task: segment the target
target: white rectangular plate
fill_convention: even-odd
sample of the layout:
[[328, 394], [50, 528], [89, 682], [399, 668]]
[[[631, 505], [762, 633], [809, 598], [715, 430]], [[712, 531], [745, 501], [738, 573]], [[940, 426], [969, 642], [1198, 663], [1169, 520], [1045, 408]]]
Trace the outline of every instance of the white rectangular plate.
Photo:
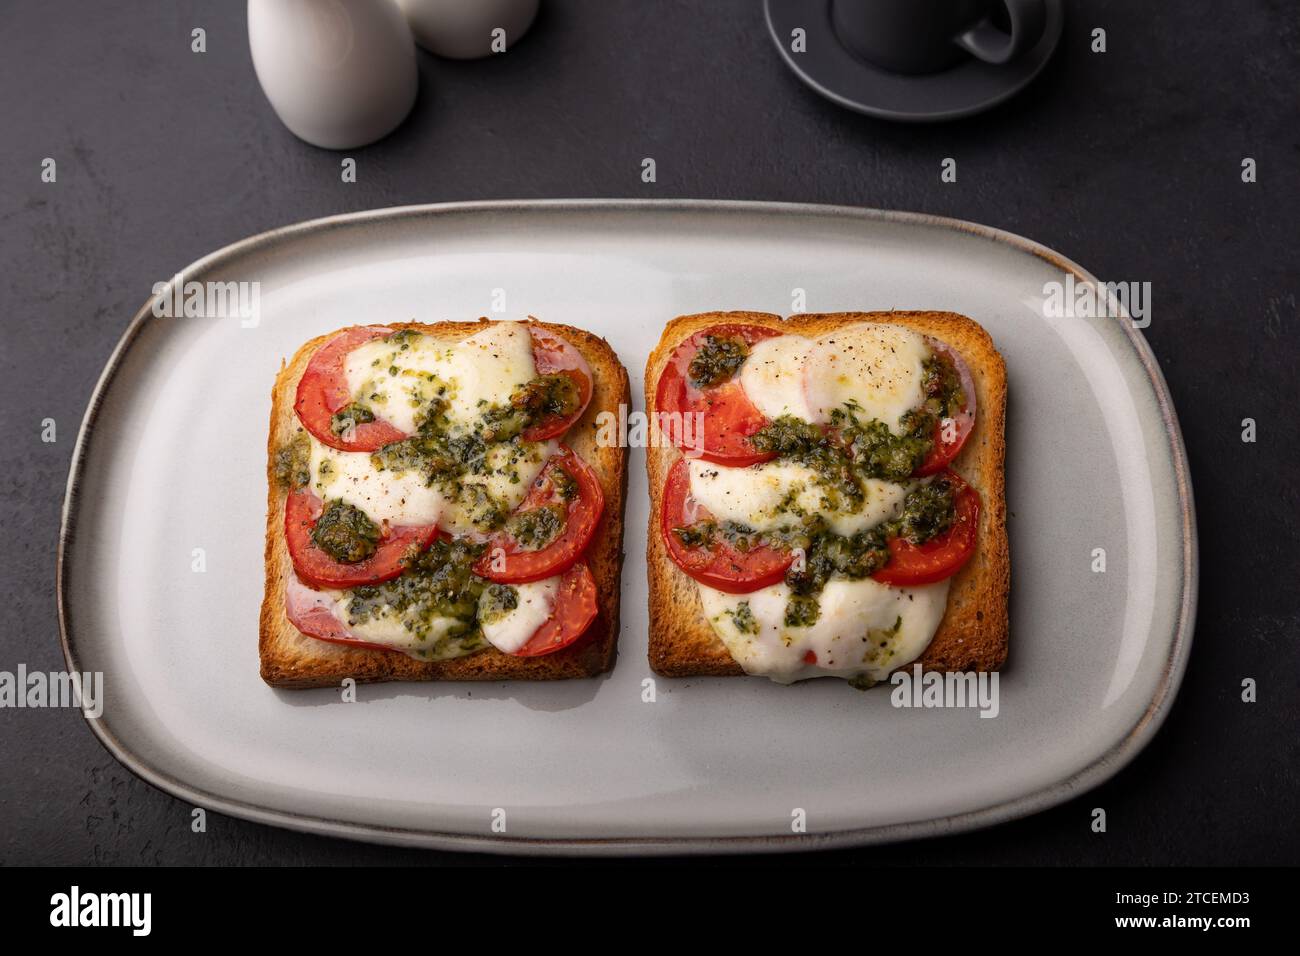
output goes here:
[[[1043, 284], [1089, 276], [1051, 251], [996, 230], [936, 218], [844, 208], [743, 203], [596, 201], [464, 204], [383, 210], [306, 223], [237, 243], [185, 269], [184, 281], [259, 281], [260, 320], [153, 317], [148, 304], [131, 325], [99, 383], [78, 442], [65, 507], [59, 574], [60, 623], [70, 668], [104, 672], [106, 707], [90, 725], [114, 754], [142, 777], [196, 805], [293, 828], [395, 843], [507, 852], [662, 852], [821, 848], [949, 832], [1008, 820], [1065, 800], [1111, 776], [1151, 738], [1176, 692], [1190, 644], [1196, 577], [1195, 534], [1182, 443], [1163, 380], [1145, 343], [1124, 319], [1044, 318]], [[281, 361], [314, 335], [349, 324], [535, 316], [603, 334], [628, 368], [639, 409], [644, 361], [669, 318], [719, 308], [789, 313], [801, 289], [808, 311], [924, 309], [960, 311], [986, 326], [1007, 361], [1010, 395], [1007, 462], [1012, 564], [1011, 650], [995, 719], [971, 710], [896, 710], [887, 686], [863, 694], [831, 679], [786, 688], [758, 679], [655, 679], [647, 667], [646, 483], [642, 450], [630, 452], [619, 662], [602, 679], [549, 683], [370, 685], [347, 704], [336, 690], [272, 691], [258, 677], [257, 641], [265, 513], [265, 446], [271, 384]], [[1106, 572], [1092, 571], [1095, 548], [1106, 549]], [[806, 834], [791, 831], [796, 809], [806, 814]], [[206, 571], [192, 570], [201, 547]]]

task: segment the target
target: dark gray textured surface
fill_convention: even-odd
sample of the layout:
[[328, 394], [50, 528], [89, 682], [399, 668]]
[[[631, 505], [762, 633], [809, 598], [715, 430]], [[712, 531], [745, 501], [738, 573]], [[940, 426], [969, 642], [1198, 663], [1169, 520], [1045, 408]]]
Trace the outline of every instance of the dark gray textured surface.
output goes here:
[[[421, 93], [413, 116], [390, 138], [357, 152], [359, 182], [339, 182], [339, 155], [302, 145], [277, 122], [252, 76], [242, 2], [80, 2], [21, 0], [0, 6], [0, 422], [0, 519], [7, 618], [0, 635], [0, 670], [61, 668], [53, 589], [59, 510], [75, 433], [98, 371], [151, 286], [211, 249], [274, 226], [336, 212], [415, 202], [528, 197], [702, 197], [844, 203], [941, 213], [1012, 230], [1056, 248], [1106, 280], [1152, 281], [1156, 313], [1147, 333], [1181, 413], [1197, 501], [1203, 563], [1199, 618], [1190, 666], [1174, 710], [1153, 744], [1119, 777], [1088, 796], [1030, 819], [962, 837], [834, 854], [866, 863], [1300, 863], [1300, 654], [1297, 309], [1296, 221], [1300, 220], [1300, 15], [1288, 0], [1162, 4], [1074, 2], [1057, 60], [1025, 95], [988, 116], [933, 128], [890, 127], [843, 111], [817, 98], [784, 69], [766, 34], [760, 4], [548, 0], [535, 30], [505, 57], [464, 65], [421, 55]], [[211, 815], [206, 835], [189, 832], [189, 808], [139, 781], [104, 752], [74, 711], [0, 709], [0, 863], [371, 863], [476, 859], [329, 841]], [[1259, 680], [1259, 704], [1239, 702], [1241, 678]], [[1088, 52], [1091, 27], [1108, 30], [1108, 54]], [[958, 183], [940, 184], [940, 159], [958, 159]], [[1107, 808], [1109, 832], [1089, 831], [1091, 807]], [[1259, 183], [1240, 182], [1242, 157], [1259, 161]], [[208, 53], [190, 53], [192, 27], [208, 30]], [[640, 159], [657, 159], [658, 183], [640, 182]], [[58, 160], [58, 183], [40, 182], [40, 161]], [[1240, 421], [1257, 419], [1259, 442], [1242, 444]], [[41, 419], [57, 420], [58, 442], [40, 442]]]

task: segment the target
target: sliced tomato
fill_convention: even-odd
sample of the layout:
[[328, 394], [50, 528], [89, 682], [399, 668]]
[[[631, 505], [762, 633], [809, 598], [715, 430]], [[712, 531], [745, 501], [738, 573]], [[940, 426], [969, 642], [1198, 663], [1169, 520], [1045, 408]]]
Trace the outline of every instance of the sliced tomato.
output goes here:
[[688, 547], [674, 531], [708, 519], [712, 515], [690, 497], [689, 462], [682, 457], [670, 469], [661, 505], [661, 530], [670, 558], [692, 578], [715, 589], [731, 593], [747, 593], [781, 581], [794, 559], [791, 553], [764, 545], [741, 552], [723, 540], [717, 540], [710, 546]]
[[570, 378], [576, 386], [579, 399], [577, 409], [567, 415], [551, 415], [543, 418], [522, 432], [522, 437], [528, 441], [542, 441], [564, 434], [583, 413], [590, 402], [593, 392], [593, 380], [589, 365], [578, 349], [562, 337], [546, 329], [530, 326], [529, 330], [532, 338], [533, 354], [537, 376], [559, 374]]
[[390, 443], [408, 437], [406, 433], [382, 419], [357, 424], [340, 435], [332, 430], [332, 416], [355, 400], [348, 386], [345, 371], [346, 357], [351, 351], [372, 340], [393, 334], [393, 329], [380, 326], [366, 326], [347, 329], [318, 349], [311, 359], [298, 385], [295, 400], [295, 412], [305, 428], [321, 442], [331, 447], [348, 451], [372, 451]]
[[[690, 381], [689, 366], [708, 336], [742, 339], [748, 345], [783, 334], [778, 330], [747, 324], [721, 324], [698, 331], [681, 342], [672, 353], [659, 379], [655, 401], [656, 416], [667, 438], [680, 448], [687, 449], [694, 443], [702, 458], [715, 463], [734, 466], [742, 466], [772, 459], [775, 454], [758, 452], [748, 440], [769, 421], [748, 398], [736, 377], [702, 390]], [[685, 427], [686, 416], [702, 413], [702, 441], [693, 428]]]
[[921, 466], [914, 472], [918, 476], [926, 476], [943, 471], [962, 449], [974, 426], [977, 405], [973, 377], [968, 365], [957, 351], [939, 340], [927, 337], [927, 343], [932, 351], [947, 360], [953, 367], [960, 381], [965, 402], [957, 414], [950, 420], [942, 420], [936, 423], [933, 446]]
[[300, 632], [316, 639], [344, 645], [396, 652], [396, 649], [356, 638], [348, 628], [333, 612], [333, 602], [329, 596], [306, 586], [296, 575], [290, 575], [285, 587], [285, 609], [287, 618]]
[[535, 550], [526, 550], [505, 530], [489, 536], [486, 550], [474, 568], [476, 575], [501, 583], [528, 583], [557, 575], [572, 566], [586, 549], [595, 531], [604, 507], [604, 495], [597, 475], [582, 459], [566, 447], [560, 446], [559, 452], [548, 461], [516, 510], [518, 514], [561, 501], [551, 477], [560, 469], [576, 481], [577, 492], [567, 503], [564, 530], [545, 547]]
[[436, 525], [384, 527], [378, 547], [370, 557], [355, 563], [339, 562], [312, 542], [311, 532], [323, 510], [323, 501], [306, 488], [291, 491], [286, 502], [285, 529], [287, 545], [294, 568], [299, 578], [311, 587], [345, 589], [389, 580], [400, 575], [403, 569], [401, 561], [411, 547], [423, 549], [429, 545], [437, 531]]
[[914, 586], [938, 582], [952, 576], [966, 564], [976, 549], [981, 501], [979, 493], [954, 472], [948, 469], [942, 476], [954, 484], [954, 522], [947, 531], [922, 545], [915, 545], [901, 538], [893, 538], [888, 543], [890, 562], [871, 576], [880, 583], [896, 586]]
[[534, 657], [549, 654], [571, 645], [585, 633], [597, 615], [597, 592], [594, 580], [586, 563], [579, 561], [568, 568], [563, 574], [559, 583], [554, 607], [551, 616], [513, 656]]

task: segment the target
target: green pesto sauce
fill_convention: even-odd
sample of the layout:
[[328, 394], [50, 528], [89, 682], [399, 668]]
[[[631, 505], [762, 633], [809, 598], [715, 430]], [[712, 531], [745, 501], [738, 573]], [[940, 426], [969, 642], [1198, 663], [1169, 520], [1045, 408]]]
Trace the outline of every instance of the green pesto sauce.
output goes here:
[[304, 430], [299, 429], [290, 441], [277, 449], [274, 458], [274, 475], [276, 483], [282, 488], [295, 489], [306, 486], [311, 481], [310, 468], [310, 457], [311, 451], [310, 440]]
[[852, 510], [860, 504], [864, 496], [859, 477], [875, 477], [870, 475], [860, 475], [844, 446], [820, 427], [792, 416], [787, 415], [778, 417], [753, 435], [750, 440], [754, 447], [761, 452], [774, 453], [782, 460], [804, 465], [816, 473], [829, 498], [826, 504], [831, 507]]
[[478, 435], [471, 433], [454, 436], [440, 430], [432, 430], [383, 446], [371, 454], [371, 461], [376, 469], [398, 472], [412, 470], [422, 472], [430, 484], [442, 480], [453, 480], [465, 474], [481, 472], [485, 468], [486, 445]]
[[686, 548], [710, 547], [716, 542], [724, 542], [742, 554], [761, 545], [784, 550], [803, 549], [803, 562], [796, 561], [786, 573], [785, 581], [797, 596], [815, 598], [834, 575], [856, 581], [868, 577], [885, 566], [890, 558], [888, 540], [900, 536], [917, 545], [923, 544], [947, 530], [953, 522], [955, 513], [954, 491], [947, 479], [940, 476], [913, 489], [905, 496], [898, 517], [849, 536], [835, 534], [820, 515], [803, 516], [794, 523], [774, 531], [760, 532], [736, 522], [707, 520], [671, 529]]
[[967, 404], [960, 377], [952, 363], [947, 358], [935, 353], [923, 363], [922, 389], [927, 398], [928, 410], [937, 417], [953, 417]]
[[510, 585], [495, 583], [490, 583], [485, 588], [479, 608], [479, 624], [489, 624], [501, 619], [511, 611], [518, 607], [518, 592], [516, 588]]
[[426, 551], [412, 553], [405, 559], [403, 574], [390, 581], [354, 588], [348, 608], [349, 624], [359, 624], [382, 615], [387, 608], [398, 614], [407, 628], [418, 636], [426, 636], [435, 618], [452, 618], [460, 623], [447, 634], [461, 636], [477, 630], [478, 604], [486, 582], [473, 573], [473, 565], [483, 551], [483, 546], [461, 539], [436, 538]]
[[741, 339], [723, 336], [707, 335], [688, 366], [689, 381], [696, 387], [703, 389], [717, 385], [729, 379], [739, 370], [749, 353], [748, 345]]
[[571, 375], [560, 373], [548, 373], [537, 377], [522, 385], [510, 396], [509, 403], [510, 407], [525, 414], [529, 425], [552, 417], [566, 417], [576, 412], [581, 402], [581, 393], [576, 379]]
[[879, 570], [890, 560], [887, 545], [888, 531], [886, 527], [867, 529], [847, 537], [834, 534], [822, 524], [807, 529], [802, 565], [797, 560], [786, 573], [786, 582], [795, 594], [815, 599], [832, 576], [836, 575], [853, 580], [864, 579]]
[[578, 496], [579, 490], [577, 482], [567, 470], [559, 466], [553, 466], [549, 476], [550, 482], [555, 494], [560, 500], [568, 502]]
[[340, 435], [359, 424], [372, 422], [376, 419], [372, 410], [365, 405], [357, 402], [353, 402], [336, 411], [331, 417], [330, 430], [335, 435]]
[[832, 414], [832, 426], [838, 428], [845, 441], [851, 443], [851, 468], [863, 477], [899, 482], [906, 481], [924, 461], [933, 445], [935, 419], [915, 410], [907, 413], [901, 423], [905, 430], [903, 434], [897, 436], [883, 422], [874, 419], [863, 425], [852, 413], [836, 409]]
[[473, 483], [456, 486], [454, 493], [459, 504], [466, 509], [470, 521], [476, 528], [486, 531], [499, 530], [510, 517], [510, 510], [504, 502], [493, 496], [487, 487], [481, 484]]
[[411, 343], [423, 334], [413, 329], [401, 329], [387, 336], [384, 341], [395, 346], [401, 351], [405, 351], [409, 349]]
[[488, 442], [512, 439], [533, 425], [554, 417], [567, 417], [577, 410], [582, 400], [578, 386], [572, 377], [557, 372], [536, 377], [520, 386], [512, 393], [506, 404], [489, 406], [483, 413], [482, 437]]
[[891, 524], [890, 531], [916, 545], [920, 545], [949, 530], [955, 517], [954, 490], [950, 482], [942, 476], [911, 490], [904, 500], [900, 515]]
[[738, 633], [755, 635], [759, 633], [759, 626], [748, 601], [740, 601], [732, 614], [733, 623]]
[[400, 472], [412, 470], [422, 474], [428, 486], [439, 485], [447, 496], [464, 506], [476, 527], [483, 531], [498, 530], [509, 516], [510, 508], [492, 494], [483, 482], [465, 480], [472, 477], [504, 476], [511, 485], [523, 481], [519, 466], [525, 462], [535, 462], [541, 446], [519, 438], [489, 443], [479, 431], [453, 435], [444, 430], [431, 430], [382, 447], [372, 454], [371, 460], [376, 469]]
[[815, 596], [795, 594], [788, 600], [784, 616], [784, 623], [786, 627], [810, 627], [815, 624], [820, 615], [820, 604]]
[[563, 533], [567, 524], [567, 508], [564, 504], [552, 503], [513, 514], [505, 521], [505, 530], [524, 551], [535, 551], [546, 547]]
[[671, 530], [686, 548], [694, 548], [709, 547], [720, 535], [724, 523], [737, 528], [743, 527], [729, 522], [723, 523], [712, 521], [700, 521], [688, 526], [676, 527]]
[[923, 462], [933, 447], [936, 430], [941, 418], [954, 416], [965, 404], [965, 396], [955, 369], [947, 359], [935, 353], [924, 361], [922, 379], [923, 403], [899, 419], [900, 435], [878, 419], [862, 421], [860, 406], [852, 402], [832, 411], [829, 431], [791, 416], [779, 416], [751, 437], [750, 441], [757, 450], [812, 468], [832, 494], [840, 495], [851, 507], [862, 499], [860, 482], [868, 478], [904, 483]]
[[340, 500], [334, 500], [329, 503], [311, 531], [312, 542], [336, 560], [345, 563], [357, 563], [371, 556], [376, 551], [380, 537], [380, 530], [370, 518], [361, 510]]

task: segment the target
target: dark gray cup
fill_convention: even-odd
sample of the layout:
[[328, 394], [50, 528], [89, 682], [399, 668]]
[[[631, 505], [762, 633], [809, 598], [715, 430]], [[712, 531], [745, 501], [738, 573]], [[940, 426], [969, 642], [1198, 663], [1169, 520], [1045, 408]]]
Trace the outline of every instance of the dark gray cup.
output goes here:
[[[894, 72], [914, 74], [933, 72], [950, 67], [968, 53], [992, 64], [1005, 64], [1032, 47], [1042, 35], [1046, 19], [1045, 0], [832, 0], [831, 9], [835, 31], [845, 46], [862, 59]], [[1005, 9], [1011, 32], [999, 28], [992, 20], [999, 7]]]

